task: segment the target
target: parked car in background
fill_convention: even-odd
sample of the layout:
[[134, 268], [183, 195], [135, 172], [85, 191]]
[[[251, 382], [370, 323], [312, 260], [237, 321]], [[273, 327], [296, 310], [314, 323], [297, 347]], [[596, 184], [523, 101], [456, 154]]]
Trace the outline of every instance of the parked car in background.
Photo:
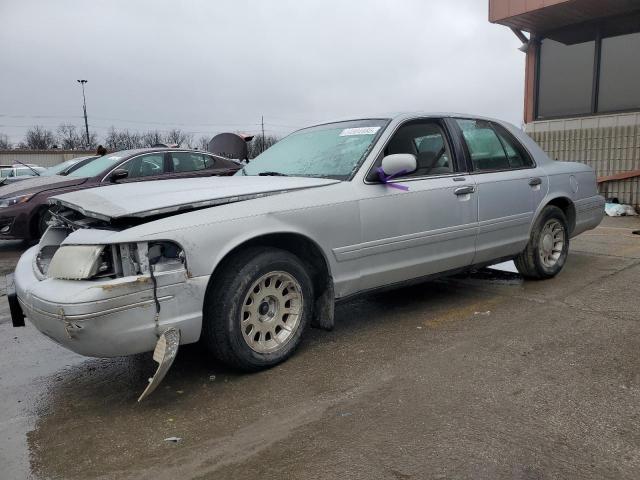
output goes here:
[[91, 161], [100, 157], [96, 156], [86, 156], [82, 157], [78, 157], [61, 162], [61, 163], [46, 169], [40, 176], [50, 176], [59, 175], [63, 176], [67, 175], [71, 172], [85, 165]]
[[119, 183], [137, 183], [143, 181], [218, 175], [231, 175], [241, 168], [237, 163], [222, 157], [195, 150], [160, 148], [151, 148], [116, 152], [90, 160], [82, 166], [69, 172], [65, 176], [57, 175], [34, 178], [0, 188], [0, 238], [25, 239], [25, 240], [38, 239], [46, 229], [49, 218], [48, 209], [48, 200], [50, 196], [72, 191]]
[[42, 175], [46, 170], [45, 168], [35, 165], [29, 164], [15, 164], [10, 166], [4, 166], [0, 167], [0, 185], [3, 185], [13, 183]]
[[548, 279], [560, 273], [568, 256], [570, 238], [597, 226], [603, 217], [604, 199], [598, 193], [593, 169], [581, 163], [552, 161], [523, 131], [505, 122], [462, 115], [405, 114], [392, 118], [379, 117], [318, 125], [294, 132], [254, 159], [232, 178], [187, 179], [113, 186], [55, 196], [55, 221], [38, 245], [25, 252], [15, 269], [16, 296], [9, 294], [16, 325], [22, 321], [20, 307], [35, 327], [63, 346], [84, 355], [102, 357], [129, 355], [156, 349], [162, 375], [180, 345], [201, 340], [218, 360], [247, 372], [270, 367], [290, 357], [310, 324], [330, 329], [333, 325], [334, 301], [362, 293], [459, 272], [512, 259], [525, 278]]

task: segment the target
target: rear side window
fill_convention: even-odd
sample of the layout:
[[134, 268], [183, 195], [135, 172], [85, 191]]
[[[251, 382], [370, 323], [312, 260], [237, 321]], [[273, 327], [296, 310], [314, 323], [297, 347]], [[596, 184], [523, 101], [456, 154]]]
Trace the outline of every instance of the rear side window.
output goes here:
[[119, 168], [129, 171], [128, 178], [138, 178], [150, 176], [160, 175], [164, 173], [164, 153], [160, 152], [161, 153], [155, 153], [138, 156], [127, 162]]
[[462, 131], [463, 136], [473, 163], [474, 171], [486, 171], [524, 168], [533, 166], [532, 160], [520, 145], [501, 127], [484, 120], [458, 119], [457, 122]]
[[210, 167], [212, 163], [210, 157], [202, 154], [189, 152], [172, 152], [171, 154], [173, 167], [173, 171], [177, 173], [186, 172], [191, 172], [205, 169]]

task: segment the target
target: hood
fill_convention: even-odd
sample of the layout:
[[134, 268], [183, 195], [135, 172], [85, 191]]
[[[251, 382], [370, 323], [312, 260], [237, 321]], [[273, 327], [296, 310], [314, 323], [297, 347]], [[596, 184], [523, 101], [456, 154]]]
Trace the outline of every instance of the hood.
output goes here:
[[5, 184], [0, 186], [0, 198], [24, 194], [37, 193], [53, 189], [67, 187], [77, 185], [85, 182], [87, 178], [79, 178], [55, 175], [56, 176], [42, 176], [30, 178], [17, 182]]
[[215, 177], [180, 179], [137, 182], [82, 190], [52, 197], [50, 203], [61, 205], [78, 211], [84, 215], [106, 221], [126, 217], [134, 217], [141, 218], [247, 200], [263, 196], [297, 190], [324, 186], [339, 183], [339, 180], [297, 177], [286, 177], [235, 176], [231, 177]]

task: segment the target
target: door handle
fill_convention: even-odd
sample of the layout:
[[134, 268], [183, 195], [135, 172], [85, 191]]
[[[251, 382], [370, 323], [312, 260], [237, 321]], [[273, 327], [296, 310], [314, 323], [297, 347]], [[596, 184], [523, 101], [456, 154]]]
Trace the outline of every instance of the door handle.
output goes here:
[[454, 189], [454, 194], [458, 196], [472, 193], [475, 191], [475, 187], [472, 185], [469, 185], [460, 187]]
[[541, 178], [537, 177], [533, 178], [531, 178], [528, 183], [529, 183], [530, 186], [536, 186], [541, 185], [542, 181]]

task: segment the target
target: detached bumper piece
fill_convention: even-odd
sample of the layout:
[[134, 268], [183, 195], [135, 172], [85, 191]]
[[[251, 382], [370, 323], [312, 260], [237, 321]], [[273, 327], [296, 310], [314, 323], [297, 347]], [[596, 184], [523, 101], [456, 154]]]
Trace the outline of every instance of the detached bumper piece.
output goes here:
[[180, 342], [180, 331], [174, 328], [170, 328], [161, 334], [158, 340], [153, 354], [153, 358], [159, 365], [153, 377], [149, 378], [149, 383], [138, 399], [138, 403], [151, 394], [156, 389], [163, 379], [171, 366], [176, 356]]
[[6, 277], [6, 289], [7, 297], [9, 304], [10, 311], [13, 327], [25, 327], [25, 316], [20, 305], [18, 300], [15, 287], [13, 274], [7, 274]]

